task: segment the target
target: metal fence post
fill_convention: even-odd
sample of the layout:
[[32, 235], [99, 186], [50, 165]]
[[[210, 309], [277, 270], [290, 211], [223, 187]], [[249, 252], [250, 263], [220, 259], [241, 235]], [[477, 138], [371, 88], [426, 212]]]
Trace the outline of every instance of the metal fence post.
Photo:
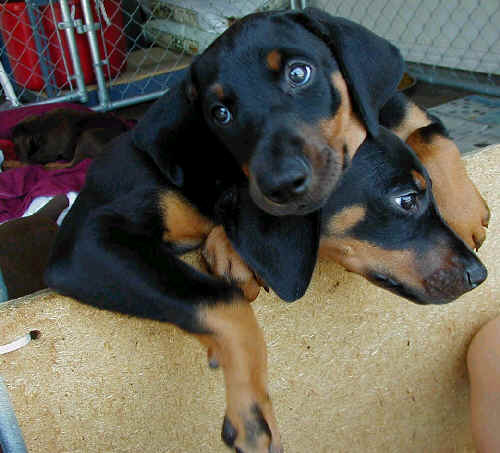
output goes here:
[[13, 105], [11, 106], [17, 107], [21, 105], [13, 87], [1, 61], [0, 62], [0, 84], [4, 92], [6, 99]]
[[73, 75], [77, 85], [77, 98], [83, 103], [87, 102], [88, 97], [83, 74], [77, 48], [74, 32], [75, 25], [71, 16], [67, 0], [59, 0], [61, 11], [61, 15], [64, 22], [58, 28], [64, 28], [67, 40], [74, 73]]
[[56, 92], [54, 88], [54, 78], [50, 69], [51, 63], [49, 58], [47, 58], [47, 40], [44, 32], [40, 14], [37, 3], [31, 0], [27, 0], [25, 3], [35, 43], [37, 53], [38, 53], [41, 71], [46, 85], [46, 91], [49, 97], [55, 96]]
[[110, 101], [105, 79], [104, 72], [102, 68], [105, 63], [101, 58], [99, 50], [97, 35], [96, 31], [100, 25], [95, 22], [93, 16], [89, 0], [81, 0], [81, 4], [83, 12], [87, 36], [89, 44], [98, 89], [99, 107], [106, 109]]
[[0, 376], [0, 450], [2, 449], [7, 453], [28, 453], [22, 434], [9, 397], [7, 388], [2, 378]]

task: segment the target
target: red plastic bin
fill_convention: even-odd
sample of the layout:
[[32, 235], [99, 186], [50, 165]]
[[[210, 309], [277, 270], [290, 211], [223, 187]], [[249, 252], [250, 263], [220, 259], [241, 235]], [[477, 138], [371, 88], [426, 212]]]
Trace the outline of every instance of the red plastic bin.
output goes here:
[[[0, 4], [0, 25], [2, 36], [12, 69], [15, 81], [21, 86], [34, 90], [41, 90], [44, 86], [39, 58], [25, 3], [21, 2]], [[98, 43], [101, 59], [108, 57], [109, 67], [103, 66], [105, 77], [114, 77], [126, 68], [126, 41], [123, 32], [123, 18], [120, 2], [113, 0], [102, 0], [101, 11], [105, 11], [106, 20], [102, 13], [100, 17], [96, 11], [95, 2], [91, 2], [94, 21], [100, 22], [102, 29], [97, 30]], [[57, 23], [62, 22], [61, 9], [59, 3], [54, 3], [52, 8], [48, 5], [40, 8], [40, 12], [45, 35], [47, 39], [50, 59], [49, 71], [53, 71], [56, 85], [60, 88], [66, 88], [69, 84], [63, 57], [64, 55], [69, 73], [74, 73], [65, 31], [59, 31], [60, 41], [56, 32]], [[76, 44], [85, 83], [90, 84], [95, 82], [95, 77], [87, 35], [75, 33]], [[73, 18], [83, 20], [83, 12], [79, 0], [68, 0], [69, 7]]]
[[25, 3], [14, 3], [0, 3], [0, 29], [5, 47], [7, 51], [15, 80], [21, 86], [35, 90], [39, 90], [43, 88], [44, 82], [41, 76], [41, 71], [39, 62], [39, 58], [36, 51], [35, 40], [31, 29], [28, 15]]

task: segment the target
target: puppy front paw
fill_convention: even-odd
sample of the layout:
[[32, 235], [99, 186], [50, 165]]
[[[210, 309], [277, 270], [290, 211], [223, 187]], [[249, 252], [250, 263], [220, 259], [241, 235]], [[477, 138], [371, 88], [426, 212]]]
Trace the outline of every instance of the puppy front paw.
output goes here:
[[217, 276], [236, 283], [241, 289], [245, 297], [248, 301], [252, 301], [256, 299], [260, 291], [261, 284], [253, 272], [234, 249], [227, 236], [222, 226], [217, 226], [212, 229], [207, 238], [202, 249], [202, 255], [206, 262], [211, 273]]
[[[227, 413], [224, 419], [221, 436], [223, 441], [230, 447], [235, 448], [235, 452], [248, 453], [283, 453], [283, 448], [280, 441], [279, 434], [271, 432], [271, 427], [276, 425], [272, 410], [266, 415], [258, 403], [252, 403], [240, 407], [236, 410]], [[268, 405], [270, 408], [270, 402], [266, 403], [264, 402], [263, 406]]]

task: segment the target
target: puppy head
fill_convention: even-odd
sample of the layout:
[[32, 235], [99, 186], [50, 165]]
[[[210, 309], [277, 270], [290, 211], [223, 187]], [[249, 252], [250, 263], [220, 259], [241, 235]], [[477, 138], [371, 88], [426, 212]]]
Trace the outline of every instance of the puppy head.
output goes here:
[[349, 270], [361, 274], [372, 282], [415, 302], [423, 304], [447, 303], [479, 285], [487, 276], [486, 269], [469, 247], [448, 227], [439, 214], [432, 194], [431, 183], [426, 171], [410, 148], [392, 134], [382, 129], [377, 139], [368, 139], [360, 148], [354, 158], [351, 166], [343, 176], [337, 189], [324, 208], [326, 237], [323, 246], [324, 252]]
[[[194, 63], [191, 73], [194, 90], [198, 95], [200, 108], [208, 127], [236, 158], [248, 176], [251, 196], [260, 208], [274, 215], [302, 215], [316, 210], [324, 204], [355, 151], [367, 134], [363, 121], [377, 133], [378, 119], [372, 122], [372, 115], [378, 116], [378, 102], [385, 97], [377, 85], [393, 86], [400, 75], [397, 70], [382, 83], [379, 78], [384, 58], [378, 59], [380, 67], [369, 68], [360, 63], [363, 58], [359, 48], [347, 45], [353, 39], [367, 43], [398, 69], [400, 57], [388, 43], [356, 24], [312, 10], [304, 12], [267, 13], [251, 15], [235, 24], [224, 34]], [[376, 103], [367, 96], [360, 102], [353, 106], [351, 88], [358, 89], [362, 87], [363, 92], [377, 93]], [[366, 78], [359, 77], [361, 73], [370, 73]]]
[[[139, 132], [137, 143], [152, 152], [165, 152], [156, 139], [143, 140], [149, 134], [179, 138], [179, 132], [186, 133], [186, 125], [197, 123], [196, 130], [189, 133], [205, 138], [202, 128], [209, 131], [212, 143], [216, 143], [231, 154], [249, 179], [251, 196], [260, 208], [273, 215], [303, 215], [316, 210], [325, 203], [357, 148], [367, 134], [378, 134], [378, 109], [394, 91], [401, 76], [402, 61], [398, 51], [390, 44], [362, 27], [344, 19], [336, 18], [313, 9], [303, 11], [271, 12], [251, 15], [235, 23], [195, 60], [183, 82], [173, 84], [162, 102], [171, 103], [162, 110], [158, 105], [141, 125], [147, 134]], [[172, 162], [166, 163], [165, 156], [154, 155], [155, 161], [165, 163], [165, 167], [172, 167]], [[195, 151], [207, 152], [206, 144], [203, 149]], [[192, 120], [195, 116], [203, 122]]]
[[73, 131], [73, 111], [69, 111], [61, 109], [57, 109], [41, 115], [36, 115], [26, 118], [15, 126], [12, 131], [13, 141], [20, 160], [24, 162], [36, 164], [44, 164], [60, 160], [72, 160], [74, 144], [73, 138], [76, 132]]

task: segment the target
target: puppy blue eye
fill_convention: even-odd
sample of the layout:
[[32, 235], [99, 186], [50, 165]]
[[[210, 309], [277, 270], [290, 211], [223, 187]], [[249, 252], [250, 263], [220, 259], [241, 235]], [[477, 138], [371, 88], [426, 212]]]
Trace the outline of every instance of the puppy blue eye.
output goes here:
[[298, 62], [296, 63], [292, 63], [288, 68], [287, 76], [288, 80], [292, 86], [298, 87], [306, 85], [310, 81], [312, 72], [312, 67], [307, 64]]
[[221, 125], [225, 125], [229, 123], [232, 119], [232, 115], [229, 109], [223, 105], [218, 105], [214, 107], [213, 107], [211, 111], [211, 114], [214, 120]]
[[396, 204], [404, 210], [407, 211], [411, 211], [417, 208], [417, 193], [409, 193], [394, 198]]

